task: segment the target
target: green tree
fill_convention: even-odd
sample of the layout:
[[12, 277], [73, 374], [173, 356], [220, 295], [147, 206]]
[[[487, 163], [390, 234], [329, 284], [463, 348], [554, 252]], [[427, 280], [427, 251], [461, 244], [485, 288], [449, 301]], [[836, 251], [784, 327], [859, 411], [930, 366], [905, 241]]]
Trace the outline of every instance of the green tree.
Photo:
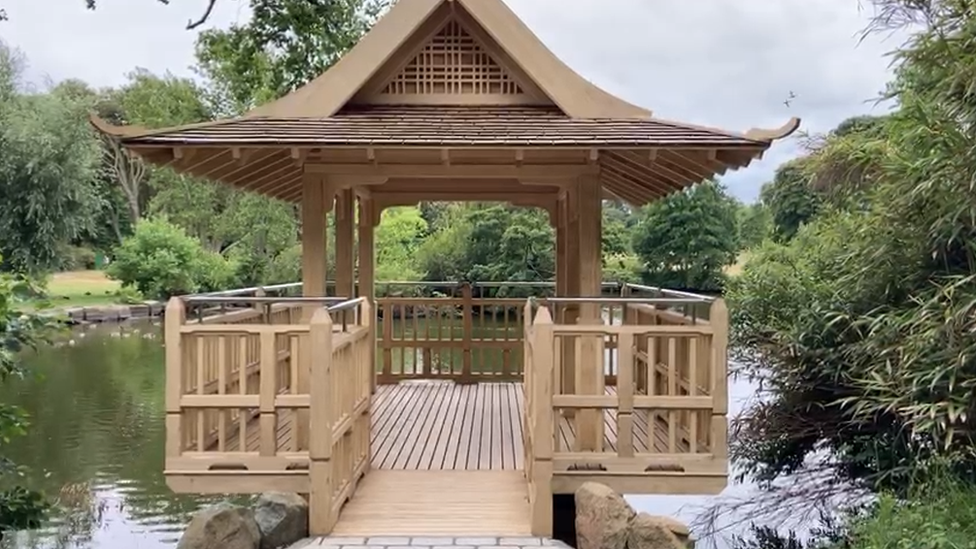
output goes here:
[[211, 80], [223, 112], [238, 113], [284, 95], [321, 74], [357, 43], [375, 21], [378, 14], [389, 4], [389, 0], [350, 0], [323, 2], [310, 2], [306, 0], [249, 0], [253, 16], [247, 23], [224, 30], [213, 29], [202, 32], [197, 41], [197, 56], [201, 73]]
[[375, 235], [376, 263], [376, 279], [381, 280], [420, 280], [424, 274], [418, 271], [414, 257], [427, 231], [427, 224], [417, 207], [394, 207], [384, 210]]
[[763, 186], [760, 195], [761, 202], [768, 210], [772, 219], [774, 238], [780, 241], [789, 240], [794, 236], [801, 225], [811, 220], [819, 211], [822, 201], [810, 184], [809, 177], [803, 166], [804, 159], [786, 162], [776, 170], [773, 181]]
[[709, 181], [671, 195], [644, 208], [641, 219], [635, 230], [633, 247], [643, 264], [643, 278], [646, 283], [661, 287], [705, 291], [714, 291], [724, 286], [724, 269], [735, 262], [739, 248], [736, 232], [736, 204], [720, 184]]
[[419, 261], [430, 280], [462, 280], [529, 281], [550, 280], [555, 275], [554, 236], [547, 214], [540, 210], [495, 204], [467, 203], [458, 205], [441, 216], [438, 229], [424, 243], [418, 253]]
[[769, 208], [760, 202], [752, 204], [743, 205], [737, 209], [737, 225], [740, 244], [744, 250], [757, 246], [771, 234], [772, 230], [772, 217], [770, 213]]

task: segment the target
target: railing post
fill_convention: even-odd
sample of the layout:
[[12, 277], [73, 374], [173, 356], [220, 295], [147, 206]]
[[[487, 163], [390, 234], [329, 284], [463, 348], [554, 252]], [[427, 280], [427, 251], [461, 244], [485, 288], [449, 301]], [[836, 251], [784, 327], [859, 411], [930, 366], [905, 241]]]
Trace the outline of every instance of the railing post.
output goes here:
[[531, 466], [533, 454], [532, 447], [532, 433], [530, 429], [532, 422], [532, 377], [534, 373], [533, 366], [532, 343], [532, 304], [531, 300], [527, 300], [523, 310], [523, 359], [522, 366], [523, 402], [522, 427], [524, 435], [523, 456], [525, 467], [524, 474], [527, 482], [531, 480]]
[[260, 333], [259, 370], [259, 409], [260, 415], [259, 424], [260, 428], [259, 451], [260, 456], [274, 456], [277, 452], [277, 410], [275, 404], [277, 389], [277, 366], [278, 358], [276, 342], [277, 338], [275, 332], [268, 331]]
[[165, 310], [164, 323], [164, 332], [166, 375], [165, 403], [166, 415], [165, 425], [166, 433], [165, 453], [166, 457], [179, 457], [183, 451], [182, 411], [180, 402], [183, 391], [182, 369], [183, 351], [183, 340], [181, 329], [185, 322], [185, 306], [182, 300], [173, 296], [168, 302]]
[[470, 283], [466, 282], [461, 285], [462, 298], [463, 332], [463, 363], [461, 381], [463, 383], [473, 383], [472, 360], [473, 317], [472, 287]]
[[728, 405], [728, 382], [727, 373], [729, 320], [727, 307], [723, 299], [717, 299], [711, 303], [709, 313], [712, 330], [711, 369], [711, 383], [710, 392], [713, 402], [711, 422], [711, 452], [714, 457], [720, 459], [728, 459], [728, 423], [727, 419]]
[[309, 504], [309, 526], [310, 534], [316, 536], [329, 534], [334, 526], [337, 519], [333, 512], [334, 507], [333, 466], [332, 459], [334, 419], [332, 415], [333, 404], [330, 398], [332, 386], [332, 364], [333, 360], [332, 321], [330, 314], [325, 308], [319, 308], [313, 315], [310, 322], [309, 341], [311, 364], [309, 430], [309, 481], [310, 485]]
[[[363, 302], [360, 312], [360, 324], [367, 328], [364, 360], [367, 364], [363, 365], [364, 370], [365, 387], [364, 398], [372, 399], [375, 389], [376, 372], [374, 351], [376, 344], [374, 322], [376, 316], [368, 298]], [[370, 440], [370, 432], [363, 433], [365, 444], [365, 452], [366, 472], [370, 467], [372, 454]], [[367, 431], [372, 423], [372, 401], [365, 411]]]
[[541, 307], [536, 315], [532, 331], [532, 377], [531, 392], [532, 415], [531, 436], [534, 455], [530, 482], [531, 527], [532, 534], [538, 536], [552, 536], [553, 506], [551, 485], [553, 474], [553, 438], [554, 418], [553, 407], [554, 329], [551, 315], [547, 307]]

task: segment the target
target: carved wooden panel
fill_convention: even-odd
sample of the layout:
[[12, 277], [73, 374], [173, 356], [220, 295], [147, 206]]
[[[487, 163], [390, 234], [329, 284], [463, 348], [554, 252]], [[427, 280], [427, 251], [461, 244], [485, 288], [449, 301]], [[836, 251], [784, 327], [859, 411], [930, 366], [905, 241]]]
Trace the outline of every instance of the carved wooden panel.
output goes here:
[[387, 83], [380, 93], [384, 95], [475, 95], [520, 96], [525, 93], [511, 75], [453, 18], [447, 23], [400, 73]]

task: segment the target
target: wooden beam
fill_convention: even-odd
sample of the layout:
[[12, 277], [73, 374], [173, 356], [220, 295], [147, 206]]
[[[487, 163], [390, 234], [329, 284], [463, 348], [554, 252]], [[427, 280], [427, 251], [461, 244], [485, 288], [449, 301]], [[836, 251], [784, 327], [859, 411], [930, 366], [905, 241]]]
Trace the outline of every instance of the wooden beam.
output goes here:
[[546, 165], [476, 165], [472, 164], [462, 165], [399, 165], [385, 164], [373, 166], [364, 164], [328, 164], [306, 163], [305, 168], [306, 173], [319, 173], [334, 176], [365, 176], [395, 178], [502, 178], [537, 180], [542, 179], [561, 179], [574, 178], [599, 172], [596, 165], [568, 165], [564, 164]]

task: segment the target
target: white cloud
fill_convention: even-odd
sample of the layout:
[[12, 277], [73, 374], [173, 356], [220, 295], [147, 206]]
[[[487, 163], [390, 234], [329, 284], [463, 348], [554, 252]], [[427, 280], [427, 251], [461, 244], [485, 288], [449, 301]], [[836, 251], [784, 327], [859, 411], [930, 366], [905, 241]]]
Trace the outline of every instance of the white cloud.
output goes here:
[[[856, 0], [693, 0], [507, 0], [512, 7], [557, 55], [588, 79], [629, 100], [654, 110], [657, 116], [734, 130], [779, 126], [791, 116], [802, 116], [806, 131], [825, 132], [849, 116], [880, 110], [871, 103], [889, 78], [888, 59], [883, 55], [898, 44], [898, 36], [885, 41], [874, 35], [860, 42], [859, 35], [869, 21]], [[83, 0], [4, 0], [11, 21], [0, 24], [0, 38], [25, 52], [30, 62], [29, 77], [36, 82], [77, 77], [97, 86], [119, 85], [137, 65], [158, 73], [192, 74], [194, 32], [183, 30], [187, 21], [200, 15], [205, 1], [179, 0], [166, 7], [153, 0], [100, 0], [98, 11], [85, 11]], [[753, 198], [778, 164], [796, 154], [795, 143], [776, 144], [761, 162], [724, 178], [733, 193], [745, 199]], [[210, 24], [222, 27], [247, 17], [246, 1], [220, 0]], [[789, 108], [782, 103], [792, 90], [797, 96]]]

